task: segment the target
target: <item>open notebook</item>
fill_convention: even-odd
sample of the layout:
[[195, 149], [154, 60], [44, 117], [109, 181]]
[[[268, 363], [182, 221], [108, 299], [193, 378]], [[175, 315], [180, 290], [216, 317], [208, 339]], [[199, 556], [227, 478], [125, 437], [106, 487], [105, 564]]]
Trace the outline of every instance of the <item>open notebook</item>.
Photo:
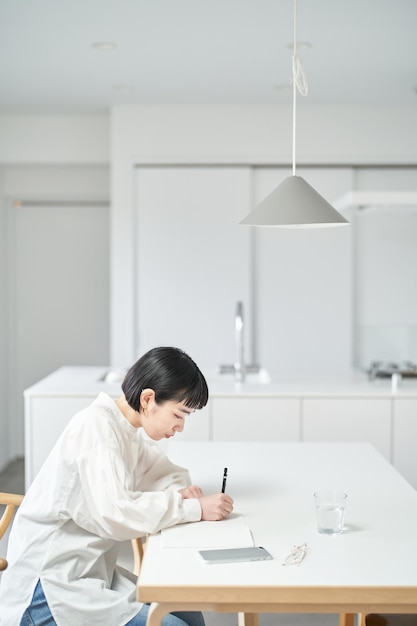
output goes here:
[[208, 548], [221, 548], [248, 547], [254, 545], [252, 534], [243, 517], [238, 515], [233, 515], [225, 520], [219, 521], [202, 521], [182, 524], [161, 530], [161, 544], [163, 548], [195, 548], [199, 549]]

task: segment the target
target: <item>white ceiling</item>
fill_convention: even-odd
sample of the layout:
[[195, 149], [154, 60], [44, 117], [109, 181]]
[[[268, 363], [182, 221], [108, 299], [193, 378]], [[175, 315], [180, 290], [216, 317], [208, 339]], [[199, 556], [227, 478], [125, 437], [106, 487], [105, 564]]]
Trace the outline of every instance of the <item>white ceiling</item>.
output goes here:
[[[280, 104], [291, 102], [291, 49], [286, 46], [293, 41], [293, 0], [0, 0], [0, 113], [62, 114], [106, 113], [112, 105], [125, 104], [151, 105], [198, 104], [210, 105], [237, 104], [247, 105]], [[303, 101], [313, 104], [417, 105], [417, 0], [298, 0], [297, 41], [311, 43], [312, 47], [299, 49], [310, 92]], [[118, 44], [114, 50], [96, 50], [91, 44], [104, 41]]]

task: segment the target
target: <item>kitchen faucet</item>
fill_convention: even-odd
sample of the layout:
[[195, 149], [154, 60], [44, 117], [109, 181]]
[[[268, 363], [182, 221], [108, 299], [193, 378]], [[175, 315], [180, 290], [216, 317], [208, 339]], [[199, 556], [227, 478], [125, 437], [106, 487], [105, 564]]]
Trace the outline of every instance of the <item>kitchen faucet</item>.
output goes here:
[[234, 373], [234, 378], [236, 382], [244, 382], [247, 373], [258, 373], [260, 369], [258, 365], [254, 364], [245, 364], [244, 351], [244, 327], [243, 304], [240, 300], [237, 304], [235, 316], [235, 360], [233, 365], [220, 365], [220, 374], [230, 373]]
[[243, 303], [238, 301], [235, 316], [235, 359], [234, 366], [235, 380], [239, 382], [243, 382], [245, 378], [244, 347], [244, 340], [243, 333], [244, 329], [243, 316]]

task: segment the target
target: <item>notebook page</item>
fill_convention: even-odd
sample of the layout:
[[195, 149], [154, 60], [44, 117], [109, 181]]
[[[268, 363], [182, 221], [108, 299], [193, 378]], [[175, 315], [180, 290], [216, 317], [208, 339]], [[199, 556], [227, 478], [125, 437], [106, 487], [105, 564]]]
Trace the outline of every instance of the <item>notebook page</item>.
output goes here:
[[212, 548], [248, 547], [254, 545], [252, 534], [250, 529], [242, 516], [234, 516], [225, 520], [219, 521], [204, 521], [181, 524], [161, 530], [161, 544], [163, 548], [195, 548], [199, 549]]

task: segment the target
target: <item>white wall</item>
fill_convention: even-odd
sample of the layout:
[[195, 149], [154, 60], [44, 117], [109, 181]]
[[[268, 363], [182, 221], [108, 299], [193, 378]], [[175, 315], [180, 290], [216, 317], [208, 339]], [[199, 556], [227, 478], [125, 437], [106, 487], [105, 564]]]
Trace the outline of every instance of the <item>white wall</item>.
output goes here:
[[[8, 365], [7, 361], [8, 353], [8, 336], [7, 332], [8, 316], [7, 277], [8, 279], [7, 262], [7, 226], [5, 204], [5, 200], [0, 193], [0, 429], [1, 433], [0, 442], [0, 469], [9, 458], [9, 426], [8, 403]], [[0, 167], [0, 190], [3, 186], [3, 172]]]
[[[135, 358], [134, 313], [135, 276], [134, 271], [134, 165], [139, 164], [212, 163], [289, 165], [291, 161], [291, 109], [287, 107], [114, 107], [111, 118], [112, 213], [112, 256], [111, 260], [112, 306], [111, 352], [113, 365], [126, 365]], [[417, 164], [417, 108], [361, 107], [299, 107], [297, 125], [297, 160], [299, 164], [348, 166], [352, 165]]]
[[91, 200], [109, 202], [109, 120], [107, 116], [63, 117], [20, 116], [2, 115], [0, 119], [0, 309], [0, 433], [0, 469], [21, 450], [22, 442], [15, 439], [16, 427], [9, 428], [16, 420], [11, 410], [11, 390], [13, 386], [11, 379], [9, 347], [10, 343], [10, 324], [11, 276], [8, 261], [10, 256], [8, 232], [11, 204], [14, 199], [45, 201]]
[[109, 121], [108, 116], [24, 116], [0, 115], [0, 164], [109, 164]]
[[[291, 128], [292, 120], [290, 107], [115, 107], [110, 119], [106, 116], [0, 116], [0, 268], [1, 307], [0, 322], [0, 431], [6, 433], [8, 417], [5, 401], [7, 390], [7, 363], [3, 349], [7, 342], [5, 319], [7, 314], [6, 221], [7, 202], [14, 194], [55, 194], [61, 191], [70, 194], [103, 192], [105, 174], [93, 168], [111, 163], [112, 222], [111, 227], [111, 360], [114, 365], [130, 363], [134, 356], [134, 283], [133, 252], [135, 244], [132, 225], [133, 207], [133, 164], [140, 163], [240, 163], [271, 165], [289, 165], [291, 160]], [[417, 164], [417, 108], [332, 107], [315, 108], [301, 102], [298, 109], [297, 124], [297, 160], [299, 164], [313, 165], [390, 164]], [[3, 436], [0, 440], [0, 468], [4, 463], [5, 446]], [[69, 166], [78, 166], [71, 173]]]

